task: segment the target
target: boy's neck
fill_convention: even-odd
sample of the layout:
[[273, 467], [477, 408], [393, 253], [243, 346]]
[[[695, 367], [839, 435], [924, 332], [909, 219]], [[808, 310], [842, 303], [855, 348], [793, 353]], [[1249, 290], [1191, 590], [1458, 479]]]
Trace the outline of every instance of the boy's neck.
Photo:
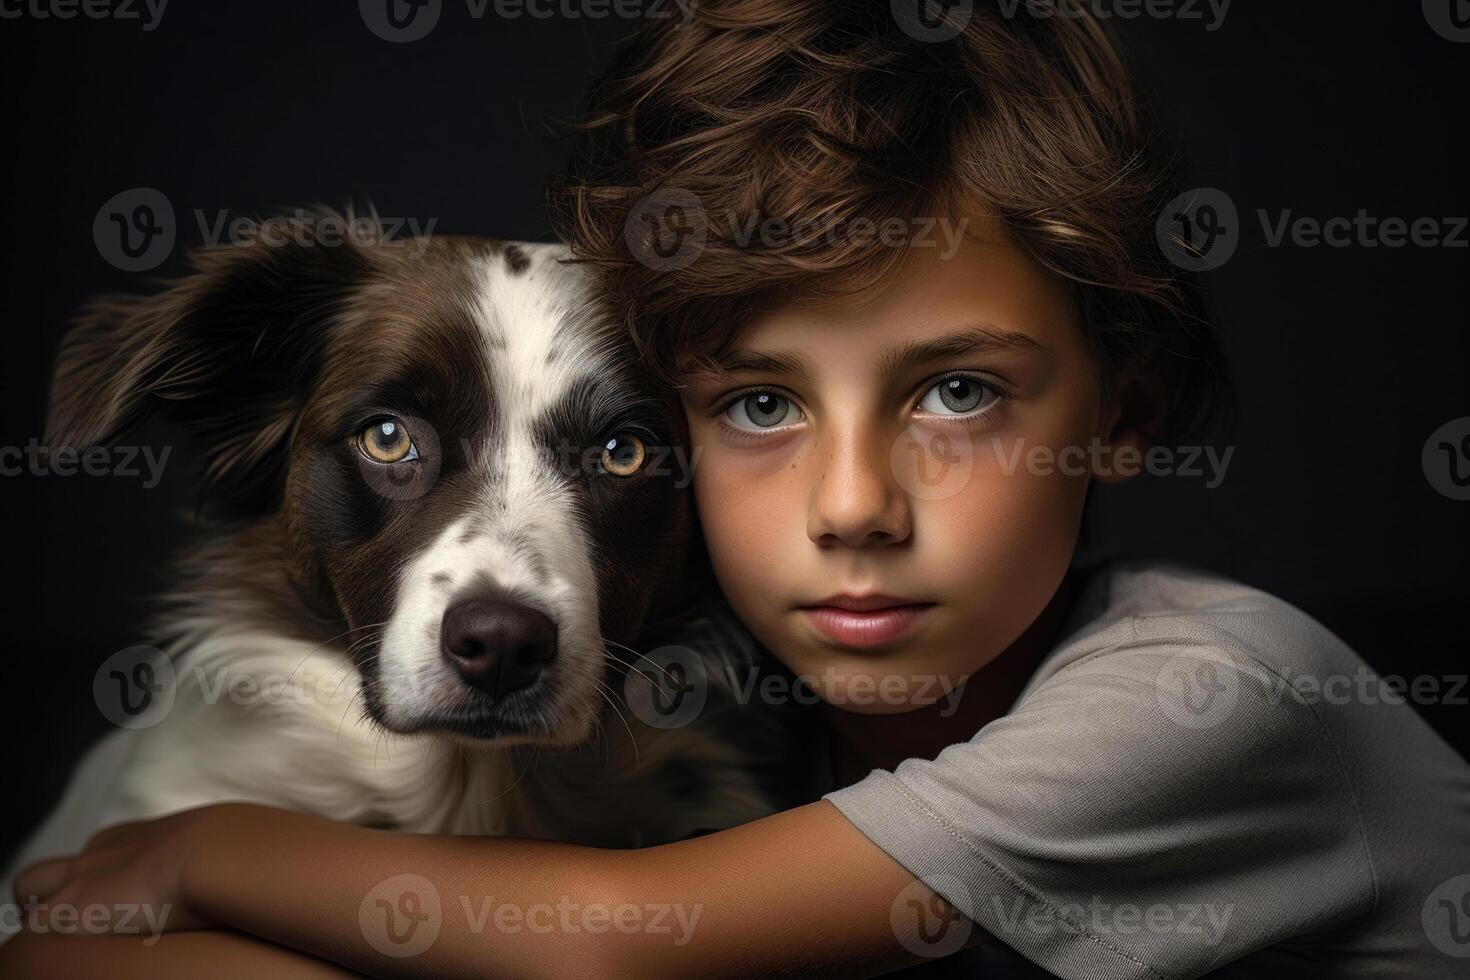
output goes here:
[[825, 717], [836, 734], [836, 784], [846, 786], [876, 768], [890, 771], [906, 758], [934, 758], [944, 747], [971, 739], [983, 726], [1006, 713], [1057, 639], [1081, 587], [1080, 575], [1070, 571], [1043, 612], [1013, 644], [970, 676], [960, 693], [927, 706], [899, 714], [858, 714], [825, 705]]

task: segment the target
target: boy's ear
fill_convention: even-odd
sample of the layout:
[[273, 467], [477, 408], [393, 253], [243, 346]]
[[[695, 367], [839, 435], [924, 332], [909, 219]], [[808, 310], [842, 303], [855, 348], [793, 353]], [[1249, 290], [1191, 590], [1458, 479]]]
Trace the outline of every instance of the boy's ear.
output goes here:
[[249, 518], [267, 512], [276, 504], [283, 481], [286, 445], [315, 373], [329, 331], [347, 296], [370, 274], [369, 258], [363, 245], [339, 239], [319, 244], [306, 231], [287, 238], [209, 247], [191, 254], [192, 272], [169, 283], [153, 296], [109, 296], [90, 303], [62, 341], [54, 374], [44, 443], [50, 450], [110, 444], [154, 415], [182, 424], [196, 439], [204, 458], [203, 497], [227, 518]]
[[1152, 374], [1130, 371], [1120, 375], [1115, 383], [1113, 395], [1108, 405], [1107, 426], [1104, 442], [1109, 450], [1105, 465], [1094, 469], [1093, 479], [1105, 483], [1119, 483], [1136, 476], [1142, 469], [1143, 456], [1163, 439], [1167, 395], [1163, 382]]

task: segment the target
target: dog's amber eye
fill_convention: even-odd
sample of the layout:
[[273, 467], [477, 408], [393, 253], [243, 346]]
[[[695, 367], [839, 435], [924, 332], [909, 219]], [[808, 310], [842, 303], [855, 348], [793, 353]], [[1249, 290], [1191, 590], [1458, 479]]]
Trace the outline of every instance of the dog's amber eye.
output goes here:
[[612, 475], [623, 477], [629, 476], [637, 472], [644, 462], [647, 454], [645, 444], [636, 436], [624, 432], [611, 437], [605, 442], [602, 453], [602, 463], [605, 470]]
[[358, 444], [361, 452], [372, 461], [387, 464], [417, 459], [418, 454], [406, 427], [399, 419], [385, 419], [374, 423], [358, 435]]

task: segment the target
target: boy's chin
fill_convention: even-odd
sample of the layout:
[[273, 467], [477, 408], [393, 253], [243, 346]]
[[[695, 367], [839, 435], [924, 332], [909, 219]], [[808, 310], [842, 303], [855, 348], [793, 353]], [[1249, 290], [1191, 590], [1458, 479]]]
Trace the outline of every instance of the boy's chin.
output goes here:
[[863, 715], [897, 715], [926, 710], [950, 704], [962, 691], [963, 675], [948, 677], [943, 675], [887, 672], [873, 669], [870, 664], [865, 670], [847, 671], [834, 667], [802, 675], [804, 681], [828, 707], [845, 713]]
[[893, 716], [909, 714], [933, 708], [934, 704], [866, 704], [852, 703], [842, 704], [830, 702], [825, 702], [831, 710], [847, 714], [873, 717], [878, 716]]

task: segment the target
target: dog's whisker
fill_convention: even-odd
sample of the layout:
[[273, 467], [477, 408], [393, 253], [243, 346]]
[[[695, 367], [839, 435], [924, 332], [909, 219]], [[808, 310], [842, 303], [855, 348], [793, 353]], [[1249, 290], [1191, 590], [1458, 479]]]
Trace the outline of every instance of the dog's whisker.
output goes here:
[[344, 654], [350, 656], [353, 651], [368, 644], [379, 641], [386, 632], [386, 628], [374, 634], [366, 635], [355, 640], [349, 646], [344, 649]]
[[306, 655], [305, 660], [322, 649], [343, 638], [359, 631], [388, 625], [387, 620], [379, 622], [363, 624], [353, 626], [318, 643]]
[[343, 683], [347, 682], [348, 679], [357, 673], [357, 668], [351, 664], [347, 664], [334, 675], [335, 683], [331, 696], [335, 698]]
[[611, 745], [606, 728], [598, 713], [593, 715], [592, 719], [592, 723], [594, 727], [594, 740], [599, 741], [603, 745], [604, 755], [604, 765], [611, 761]]
[[378, 623], [366, 624], [348, 629], [320, 643], [308, 651], [292, 672], [288, 680], [294, 680], [295, 675], [308, 660], [322, 650], [338, 640], [360, 630], [387, 626], [388, 620]]
[[629, 670], [643, 678], [651, 684], [656, 684], [655, 678], [639, 669], [632, 663], [617, 656], [608, 651], [604, 651], [608, 659], [615, 663], [625, 667]]
[[656, 668], [661, 671], [672, 680], [677, 681], [673, 674], [664, 667], [645, 654], [623, 644], [610, 640], [606, 637], [602, 637], [603, 642], [614, 646], [631, 654], [640, 659], [646, 660]]
[[[421, 780], [423, 787], [427, 790], [432, 789], [430, 782], [430, 766], [435, 748], [441, 744], [445, 745], [446, 751], [458, 747], [443, 740], [428, 740], [424, 746]], [[457, 771], [461, 756], [456, 758], [454, 765]]]
[[[479, 801], [474, 805], [480, 806], [487, 805], [500, 799], [508, 794], [524, 779], [527, 774], [534, 766], [534, 760], [539, 757], [540, 747], [539, 742], [536, 746], [536, 754], [533, 758], [533, 765], [517, 774], [516, 779], [507, 787], [495, 796], [485, 800]], [[514, 755], [509, 755], [508, 758], [514, 759]]]
[[626, 718], [617, 706], [610, 690], [600, 681], [594, 679], [594, 683], [597, 687], [599, 693], [621, 720], [627, 732], [632, 745], [635, 758], [635, 768], [640, 764], [638, 744], [636, 739]]
[[[342, 685], [352, 676], [357, 673], [357, 669], [355, 665], [349, 663], [343, 667], [334, 675], [335, 685], [330, 697], [335, 698]], [[298, 665], [297, 670], [299, 670], [301, 665]], [[296, 676], [294, 670], [292, 676]], [[339, 724], [339, 736], [340, 734], [340, 722]], [[360, 688], [358, 694], [362, 693]], [[353, 695], [355, 700], [357, 695]]]
[[605, 636], [600, 636], [600, 639], [605, 643], [632, 654], [638, 657], [646, 656], [639, 651], [627, 645], [611, 639]]
[[344, 709], [336, 731], [336, 738], [340, 743], [342, 727], [348, 714], [351, 710], [353, 704], [363, 693], [364, 688], [360, 686], [358, 690], [349, 701]]
[[386, 747], [389, 762], [391, 763], [391, 744], [388, 739], [389, 733], [384, 729], [379, 731], [378, 736], [374, 744], [373, 757], [373, 769], [375, 777], [379, 774], [378, 765], [378, 755], [380, 747]]

